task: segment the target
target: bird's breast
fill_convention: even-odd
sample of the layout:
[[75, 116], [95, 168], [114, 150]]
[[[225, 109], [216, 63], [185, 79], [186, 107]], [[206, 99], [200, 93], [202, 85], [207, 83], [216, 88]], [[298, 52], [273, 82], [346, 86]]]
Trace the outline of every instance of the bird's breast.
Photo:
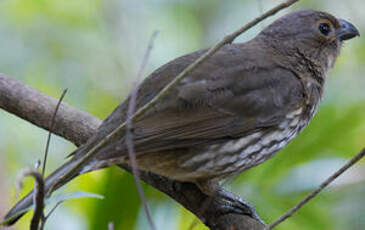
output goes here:
[[181, 166], [185, 168], [190, 168], [193, 174], [197, 176], [205, 176], [220, 179], [237, 174], [259, 164], [268, 159], [285, 146], [302, 131], [312, 117], [316, 108], [314, 107], [310, 110], [311, 116], [305, 115], [307, 109], [302, 107], [287, 114], [285, 119], [282, 122], [275, 126], [255, 132], [238, 139], [228, 141], [224, 143], [217, 144], [207, 147], [206, 151], [190, 157]]

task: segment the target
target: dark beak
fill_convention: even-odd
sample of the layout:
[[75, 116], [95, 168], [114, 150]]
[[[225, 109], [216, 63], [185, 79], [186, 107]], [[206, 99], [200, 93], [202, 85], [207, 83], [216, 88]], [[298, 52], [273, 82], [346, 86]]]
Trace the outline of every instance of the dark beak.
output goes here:
[[342, 27], [338, 29], [337, 33], [337, 37], [342, 41], [351, 39], [357, 36], [360, 36], [360, 34], [356, 27], [354, 25], [347, 21], [342, 19], [340, 19], [338, 20], [341, 26]]

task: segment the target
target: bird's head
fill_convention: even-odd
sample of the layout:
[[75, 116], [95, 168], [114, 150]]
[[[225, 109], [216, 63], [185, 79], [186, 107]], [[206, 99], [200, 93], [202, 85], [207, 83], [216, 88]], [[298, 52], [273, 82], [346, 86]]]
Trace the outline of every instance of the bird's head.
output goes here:
[[302, 11], [297, 11], [286, 15], [275, 21], [263, 30], [258, 36], [268, 43], [280, 52], [284, 53], [287, 55], [299, 55], [319, 65], [324, 67], [326, 71], [333, 66], [336, 59], [339, 54], [342, 43], [346, 40], [359, 36], [359, 32], [354, 25], [347, 21], [342, 19], [339, 19], [330, 14], [323, 12], [311, 10], [306, 10]]

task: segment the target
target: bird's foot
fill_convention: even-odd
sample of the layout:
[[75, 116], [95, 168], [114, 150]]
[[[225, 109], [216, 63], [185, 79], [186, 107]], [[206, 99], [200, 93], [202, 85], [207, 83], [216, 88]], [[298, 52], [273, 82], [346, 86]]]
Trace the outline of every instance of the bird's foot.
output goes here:
[[210, 181], [197, 181], [196, 184], [200, 189], [204, 193], [211, 197], [211, 201], [218, 202], [218, 206], [219, 210], [218, 211], [224, 214], [233, 213], [244, 215], [247, 215], [265, 225], [265, 222], [260, 218], [252, 204], [240, 197], [221, 188], [217, 183]]
[[247, 215], [265, 225], [265, 223], [260, 217], [252, 204], [240, 197], [221, 188], [220, 189], [216, 191], [215, 197], [222, 201], [220, 207], [222, 213], [235, 213], [243, 215]]

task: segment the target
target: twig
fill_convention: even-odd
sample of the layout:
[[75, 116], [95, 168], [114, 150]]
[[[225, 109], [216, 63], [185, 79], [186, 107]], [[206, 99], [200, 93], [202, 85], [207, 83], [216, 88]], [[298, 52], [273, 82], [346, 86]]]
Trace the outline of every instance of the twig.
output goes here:
[[31, 221], [30, 230], [38, 230], [39, 224], [41, 220], [42, 220], [44, 216], [43, 212], [44, 206], [44, 196], [45, 198], [44, 181], [42, 175], [37, 171], [33, 169], [27, 169], [22, 173], [23, 177], [28, 176], [32, 176], [35, 180], [33, 201], [35, 205], [34, 213]]
[[[237, 37], [260, 22], [268, 17], [273, 15], [283, 9], [288, 7], [293, 4], [300, 0], [289, 0], [283, 3], [282, 3], [261, 15], [245, 25], [238, 30], [228, 35], [195, 61], [186, 68], [172, 81], [161, 90], [151, 101], [140, 108], [131, 118], [131, 120], [135, 120], [145, 113], [146, 111], [152, 107], [167, 94], [170, 89], [174, 87], [177, 83], [189, 74], [215, 53], [223, 46], [230, 43]], [[104, 146], [118, 134], [124, 130], [126, 126], [126, 122], [124, 122], [117, 127], [110, 133], [96, 144], [82, 157], [79, 160], [69, 172], [64, 174], [50, 189], [49, 194], [51, 194], [55, 187], [70, 176], [75, 172], [81, 167], [100, 149]]]
[[[66, 94], [68, 89], [64, 89], [59, 99], [51, 119], [50, 123], [48, 135], [46, 143], [46, 146], [44, 154], [43, 164], [42, 171], [42, 182], [45, 174], [47, 159], [49, 150], [50, 142], [53, 130], [54, 130], [56, 117], [58, 111], [63, 99]], [[44, 214], [42, 209], [41, 221], [40, 230], [43, 230], [47, 220], [49, 217], [53, 212], [62, 202], [58, 202], [48, 214], [48, 215], [44, 217]], [[44, 192], [43, 190], [43, 194], [42, 203], [44, 199]], [[39, 226], [39, 219], [38, 222], [37, 226]], [[44, 207], [44, 203], [42, 208], [43, 209]]]
[[65, 95], [66, 94], [68, 89], [64, 89], [63, 93], [62, 93], [60, 98], [59, 99], [54, 112], [51, 119], [50, 127], [47, 139], [46, 145], [43, 162], [42, 175], [42, 177], [44, 177], [46, 166], [47, 159], [48, 155], [49, 148], [52, 132], [54, 128], [55, 124], [55, 121], [56, 115], [63, 99]]
[[291, 216], [297, 211], [305, 204], [308, 202], [324, 189], [327, 186], [332, 182], [339, 176], [352, 166], [363, 157], [364, 157], [365, 153], [365, 147], [362, 151], [355, 156], [342, 167], [333, 174], [316, 189], [314, 190], [302, 200], [294, 207], [292, 208], [287, 212], [272, 223], [267, 229], [267, 230], [271, 230], [279, 224], [284, 221]]
[[144, 193], [139, 178], [139, 174], [137, 165], [136, 156], [133, 140], [133, 128], [132, 117], [135, 110], [136, 105], [136, 101], [138, 89], [138, 83], [141, 78], [143, 74], [153, 46], [153, 43], [159, 32], [158, 31], [154, 31], [150, 39], [149, 43], [142, 61], [142, 63], [136, 78], [136, 82], [134, 85], [132, 93], [129, 102], [127, 116], [126, 143], [128, 150], [129, 159], [131, 164], [133, 177], [145, 212], [147, 217], [147, 219], [150, 225], [151, 229], [156, 229], [150, 213]]
[[40, 230], [43, 230], [46, 222], [51, 215], [57, 208], [59, 205], [63, 203], [63, 201], [60, 201], [56, 203], [56, 204], [49, 212], [42, 220]]

